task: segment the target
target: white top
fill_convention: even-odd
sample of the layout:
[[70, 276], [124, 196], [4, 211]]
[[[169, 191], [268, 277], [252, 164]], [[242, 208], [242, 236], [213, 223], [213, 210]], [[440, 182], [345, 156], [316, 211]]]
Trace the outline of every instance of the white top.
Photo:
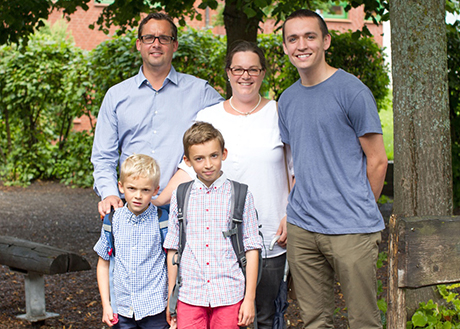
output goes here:
[[[248, 185], [253, 195], [264, 240], [265, 250], [262, 251], [264, 257], [274, 257], [282, 254], [287, 251], [276, 244], [273, 251], [269, 251], [269, 246], [279, 226], [281, 219], [285, 216], [288, 196], [288, 187], [283, 148], [278, 125], [278, 115], [275, 101], [271, 101], [259, 111], [247, 116], [232, 115], [224, 110], [223, 102], [207, 108], [198, 113], [196, 120], [208, 122], [221, 131], [225, 141], [225, 146], [228, 150], [228, 157], [223, 163], [222, 169], [228, 178]], [[194, 170], [182, 162], [179, 167], [195, 177]]]

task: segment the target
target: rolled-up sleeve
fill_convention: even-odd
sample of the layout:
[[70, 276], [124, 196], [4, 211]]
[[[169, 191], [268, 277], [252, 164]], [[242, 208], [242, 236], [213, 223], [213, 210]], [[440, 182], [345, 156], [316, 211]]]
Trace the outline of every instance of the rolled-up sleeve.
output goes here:
[[243, 243], [245, 251], [256, 249], [262, 249], [262, 239], [259, 234], [258, 221], [256, 212], [252, 193], [248, 191], [245, 202], [245, 206], [243, 216]]

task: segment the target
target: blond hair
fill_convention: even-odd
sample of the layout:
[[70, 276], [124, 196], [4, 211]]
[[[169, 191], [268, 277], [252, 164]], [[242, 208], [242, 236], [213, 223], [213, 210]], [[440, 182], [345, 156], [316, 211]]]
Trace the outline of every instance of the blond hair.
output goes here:
[[184, 153], [187, 158], [189, 158], [189, 150], [191, 146], [205, 143], [212, 140], [217, 139], [220, 145], [223, 153], [225, 144], [224, 139], [220, 131], [210, 124], [205, 122], [197, 121], [184, 133], [183, 139]]
[[121, 167], [120, 174], [120, 182], [123, 184], [126, 178], [131, 176], [135, 178], [141, 177], [145, 177], [152, 180], [155, 188], [159, 187], [160, 173], [160, 169], [156, 161], [151, 157], [147, 155], [141, 154], [133, 154], [126, 159], [123, 163]]

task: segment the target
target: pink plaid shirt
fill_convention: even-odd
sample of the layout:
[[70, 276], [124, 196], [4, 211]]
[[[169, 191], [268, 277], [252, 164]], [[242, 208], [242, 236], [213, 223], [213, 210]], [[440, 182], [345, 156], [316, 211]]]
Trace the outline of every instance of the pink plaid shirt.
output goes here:
[[[244, 298], [245, 286], [245, 278], [238, 264], [237, 259], [229, 238], [224, 238], [222, 232], [230, 228], [231, 221], [230, 216], [231, 184], [223, 173], [209, 188], [196, 178], [192, 187], [186, 217], [186, 244], [180, 264], [180, 271], [183, 282], [179, 292], [179, 300], [185, 303], [197, 306], [216, 307], [236, 304]], [[252, 194], [248, 191], [246, 198], [243, 216], [243, 243], [246, 250], [262, 249], [262, 240], [258, 233], [258, 224]], [[174, 192], [171, 199], [168, 233], [164, 243], [164, 248], [177, 250], [179, 241], [179, 227], [177, 217], [177, 207], [176, 192]]]

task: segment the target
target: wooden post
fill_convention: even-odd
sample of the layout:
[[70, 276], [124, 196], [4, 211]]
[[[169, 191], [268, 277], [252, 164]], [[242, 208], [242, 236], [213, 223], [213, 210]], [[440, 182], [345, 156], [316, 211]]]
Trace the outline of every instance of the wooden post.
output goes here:
[[38, 273], [34, 272], [28, 272], [25, 276], [25, 284], [26, 306], [26, 314], [19, 315], [16, 317], [27, 320], [31, 322], [39, 322], [49, 318], [56, 317], [60, 314], [54, 313], [46, 312], [45, 301], [45, 294], [44, 279], [43, 274]]

